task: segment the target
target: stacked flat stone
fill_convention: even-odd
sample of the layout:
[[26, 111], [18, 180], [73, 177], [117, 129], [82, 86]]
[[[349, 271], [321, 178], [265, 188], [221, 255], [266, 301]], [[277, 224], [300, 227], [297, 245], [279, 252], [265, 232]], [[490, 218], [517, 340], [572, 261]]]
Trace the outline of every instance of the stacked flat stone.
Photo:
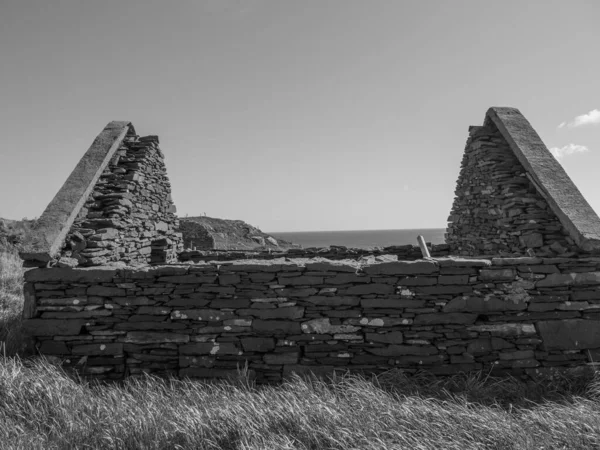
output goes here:
[[24, 327], [34, 338], [40, 353], [53, 356], [85, 375], [111, 379], [144, 373], [190, 377], [225, 377], [246, 366], [259, 382], [277, 382], [291, 372], [331, 373], [340, 369], [372, 374], [396, 367], [411, 373], [422, 370], [441, 375], [481, 369], [510, 374], [536, 376], [600, 360], [600, 257], [542, 258], [531, 257], [480, 259], [440, 258], [402, 262], [389, 257], [361, 264], [355, 261], [331, 261], [318, 258], [291, 260], [221, 262], [134, 268], [46, 268], [29, 270], [26, 274]]
[[140, 137], [131, 134], [126, 137], [96, 184], [93, 191], [72, 227], [67, 237], [62, 262], [73, 266], [73, 261], [83, 266], [96, 266], [118, 261], [128, 264], [137, 263], [165, 263], [174, 261], [182, 247], [182, 235], [177, 232], [178, 222], [171, 196], [171, 190], [157, 136]]
[[455, 192], [455, 198], [448, 224], [446, 242], [450, 245], [452, 254], [465, 255], [523, 255], [552, 256], [568, 254], [577, 250], [574, 242], [528, 176], [526, 171], [492, 121], [488, 119], [484, 126], [470, 127], [468, 139]]
[[[375, 257], [385, 255], [392, 255], [402, 260], [412, 260], [421, 259], [423, 255], [419, 246], [405, 245], [401, 246], [391, 246], [373, 249], [353, 248], [342, 246], [299, 248], [290, 249], [282, 251], [265, 250], [261, 251], [241, 251], [195, 250], [187, 249], [178, 254], [179, 261], [184, 262], [231, 261], [239, 259], [253, 259], [270, 260], [284, 257], [291, 258], [310, 258], [319, 257], [333, 260], [356, 259]], [[427, 246], [431, 256], [448, 256], [450, 246], [446, 244], [434, 244], [428, 243]]]

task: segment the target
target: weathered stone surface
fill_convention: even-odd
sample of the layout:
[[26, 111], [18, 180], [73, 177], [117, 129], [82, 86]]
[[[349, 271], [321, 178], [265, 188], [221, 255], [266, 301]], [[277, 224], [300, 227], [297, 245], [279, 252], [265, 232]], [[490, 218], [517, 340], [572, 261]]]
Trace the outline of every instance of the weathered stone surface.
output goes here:
[[424, 300], [414, 300], [402, 298], [376, 298], [372, 299], [364, 299], [360, 300], [360, 303], [363, 308], [387, 308], [392, 309], [396, 308], [400, 309], [407, 308], [417, 308], [422, 307], [426, 304]]
[[123, 355], [123, 343], [100, 343], [98, 344], [91, 344], [77, 345], [73, 346], [71, 351], [73, 355], [85, 355], [89, 356], [94, 355]]
[[265, 354], [264, 359], [265, 363], [272, 365], [297, 364], [299, 358], [299, 354], [295, 352], [291, 352], [287, 353], [277, 353]]
[[382, 284], [378, 284], [374, 283], [372, 284], [358, 285], [348, 288], [343, 291], [346, 295], [358, 295], [381, 294], [391, 294], [394, 292], [394, 288], [392, 285]]
[[366, 351], [373, 354], [381, 356], [392, 356], [415, 355], [422, 355], [424, 356], [437, 354], [438, 352], [437, 348], [433, 346], [421, 346], [399, 345], [395, 345], [393, 344], [386, 347], [374, 348], [367, 348]]
[[536, 283], [536, 287], [544, 287], [569, 286], [600, 285], [600, 272], [592, 272], [588, 273], [581, 273], [559, 274], [553, 273], [548, 275], [543, 279]]
[[381, 343], [392, 344], [402, 344], [403, 340], [403, 336], [402, 332], [398, 331], [391, 331], [384, 333], [366, 333], [365, 338], [367, 342]]
[[192, 320], [214, 322], [231, 319], [235, 317], [233, 312], [214, 309], [187, 309], [185, 310], [176, 310], [172, 312], [170, 316], [172, 320]]
[[487, 259], [477, 259], [463, 258], [451, 256], [450, 257], [440, 258], [434, 258], [440, 267], [488, 267], [493, 263]]
[[242, 309], [237, 311], [241, 316], [249, 315], [263, 319], [298, 319], [303, 317], [304, 313], [304, 307], [290, 306], [292, 307], [282, 307], [271, 309]]
[[267, 320], [255, 319], [252, 324], [252, 329], [260, 333], [267, 333], [272, 332], [278, 334], [284, 333], [287, 334], [297, 334], [301, 332], [300, 322], [287, 321], [273, 320]]
[[423, 274], [423, 275], [436, 273], [438, 270], [438, 264], [434, 261], [430, 261], [423, 260], [419, 261], [396, 261], [370, 265], [363, 268], [364, 272], [370, 275], [406, 275]]
[[537, 325], [545, 348], [549, 350], [570, 350], [581, 349], [600, 348], [600, 321], [596, 320], [566, 319], [568, 320], [540, 321]]
[[510, 267], [506, 269], [485, 269], [480, 271], [480, 279], [483, 281], [513, 281], [516, 275], [516, 271]]
[[510, 323], [505, 323], [503, 324], [485, 324], [468, 327], [467, 330], [481, 332], [489, 332], [493, 336], [507, 337], [518, 336], [529, 336], [537, 334], [534, 324]]
[[96, 285], [88, 288], [86, 292], [88, 296], [117, 297], [121, 297], [126, 296], [126, 290], [119, 288]]
[[248, 337], [241, 339], [241, 344], [245, 352], [267, 352], [273, 350], [275, 347], [275, 339], [269, 338]]
[[349, 325], [336, 325], [332, 325], [329, 318], [318, 318], [302, 323], [301, 328], [304, 333], [332, 334], [345, 333], [352, 333], [359, 330], [360, 328], [355, 326]]
[[107, 268], [100, 267], [96, 268], [80, 268], [76, 269], [68, 268], [55, 268], [33, 269], [26, 271], [24, 277], [26, 282], [36, 282], [59, 281], [69, 283], [87, 282], [92, 283], [104, 283], [111, 282], [116, 275], [117, 271], [113, 268]]
[[83, 325], [85, 324], [85, 320], [59, 320], [37, 319], [31, 319], [23, 321], [23, 333], [34, 336], [71, 336], [79, 334]]
[[179, 351], [181, 355], [236, 355], [241, 353], [241, 351], [233, 342], [208, 342], [204, 343], [193, 343], [185, 345], [179, 347]]
[[45, 340], [39, 348], [40, 354], [51, 355], [68, 355], [71, 353], [69, 349], [64, 342], [60, 341], [49, 340]]
[[463, 313], [465, 314], [457, 313], [441, 313], [439, 314], [420, 314], [415, 317], [414, 321], [415, 325], [442, 324], [470, 324], [475, 322], [477, 315], [473, 314]]
[[163, 343], [184, 343], [189, 342], [189, 335], [185, 334], [142, 331], [129, 331], [126, 336], [124, 341], [128, 343], [142, 344]]
[[512, 311], [527, 310], [527, 303], [523, 302], [513, 302], [505, 298], [498, 297], [494, 295], [488, 295], [483, 297], [473, 296], [464, 296], [456, 297], [443, 307], [443, 312], [451, 313], [463, 311], [470, 312], [491, 312]]
[[311, 303], [315, 305], [324, 306], [329, 306], [333, 307], [338, 306], [356, 306], [360, 303], [360, 299], [356, 297], [344, 296], [339, 296], [314, 296], [306, 297], [304, 300]]
[[492, 264], [500, 266], [508, 266], [531, 265], [537, 265], [542, 263], [542, 258], [524, 256], [522, 257], [515, 257], [511, 258], [507, 257], [503, 258], [492, 258]]

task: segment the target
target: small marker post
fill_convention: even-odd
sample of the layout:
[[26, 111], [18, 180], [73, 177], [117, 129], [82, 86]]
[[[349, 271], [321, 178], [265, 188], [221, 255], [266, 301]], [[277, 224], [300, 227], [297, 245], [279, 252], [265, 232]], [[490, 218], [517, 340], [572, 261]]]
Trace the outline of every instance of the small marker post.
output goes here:
[[422, 235], [418, 235], [417, 240], [422, 253], [423, 258], [430, 258], [430, 254], [426, 244], [423, 236]]

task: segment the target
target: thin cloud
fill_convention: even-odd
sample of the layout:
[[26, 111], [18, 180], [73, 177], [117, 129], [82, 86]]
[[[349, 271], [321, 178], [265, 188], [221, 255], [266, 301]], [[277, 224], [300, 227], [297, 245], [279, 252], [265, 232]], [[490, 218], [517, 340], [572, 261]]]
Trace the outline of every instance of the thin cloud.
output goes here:
[[562, 147], [554, 147], [549, 150], [558, 161], [562, 160], [565, 156], [569, 156], [578, 153], [588, 152], [590, 150], [586, 146], [574, 144], [572, 143]]
[[564, 127], [573, 128], [588, 125], [600, 124], [600, 110], [594, 109], [586, 114], [580, 115], [575, 117], [572, 121], [568, 122], [562, 122], [558, 127], [559, 129]]

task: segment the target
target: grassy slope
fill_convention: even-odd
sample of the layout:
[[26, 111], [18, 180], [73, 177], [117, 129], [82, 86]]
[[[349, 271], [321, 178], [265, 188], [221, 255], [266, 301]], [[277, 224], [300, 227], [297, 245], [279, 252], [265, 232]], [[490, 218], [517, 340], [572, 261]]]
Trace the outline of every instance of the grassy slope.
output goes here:
[[22, 291], [23, 275], [21, 259], [14, 253], [0, 253], [0, 353], [5, 353], [11, 355], [16, 353], [20, 346], [22, 341], [20, 332], [21, 320], [21, 315], [23, 307], [23, 295]]
[[[101, 386], [74, 380], [41, 358], [25, 361], [0, 355], [0, 449], [142, 448], [155, 449], [480, 449], [583, 449], [600, 448], [600, 379], [559, 380], [549, 383], [534, 385], [510, 379], [492, 380], [478, 374], [441, 380], [424, 376], [408, 379], [399, 372], [391, 371], [375, 379], [348, 376], [329, 382], [296, 378], [280, 385], [255, 387], [242, 375], [236, 380], [214, 382], [168, 381], [153, 378], [129, 379], [125, 383]], [[15, 256], [0, 255], [0, 341], [6, 341], [9, 354], [18, 348], [22, 281], [20, 262]]]

